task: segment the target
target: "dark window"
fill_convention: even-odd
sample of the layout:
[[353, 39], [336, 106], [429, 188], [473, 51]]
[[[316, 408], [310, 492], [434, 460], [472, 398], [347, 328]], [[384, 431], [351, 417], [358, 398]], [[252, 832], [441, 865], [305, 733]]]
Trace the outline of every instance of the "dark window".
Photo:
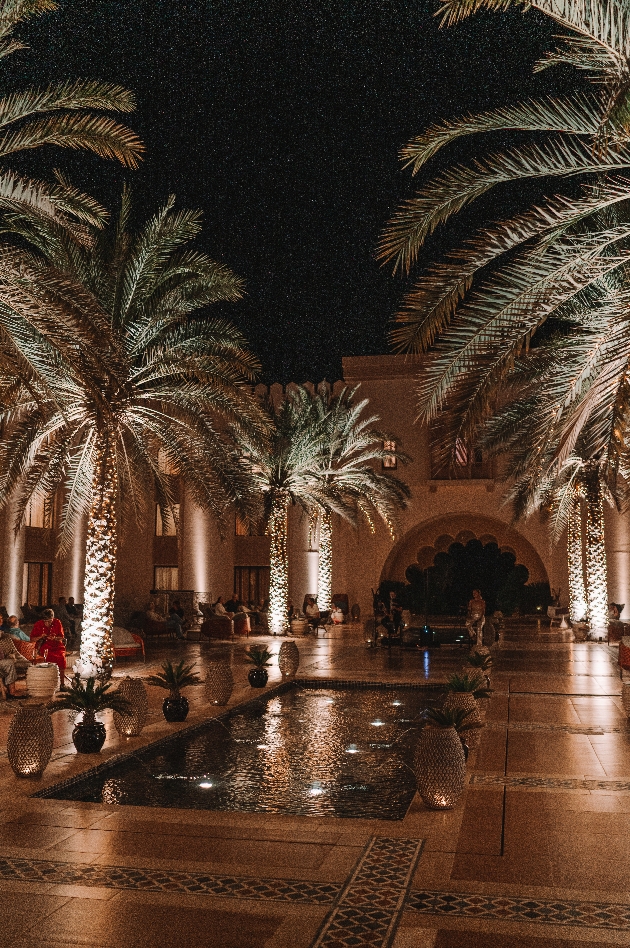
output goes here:
[[154, 590], [179, 590], [179, 585], [178, 566], [156, 566], [154, 569]]
[[239, 601], [246, 603], [252, 602], [257, 605], [269, 598], [270, 567], [234, 567], [234, 591]]
[[384, 456], [382, 460], [382, 465], [383, 469], [397, 469], [397, 459], [395, 454], [396, 450], [396, 441], [387, 440], [383, 442], [383, 447], [384, 451], [393, 453]]
[[52, 598], [52, 562], [26, 562], [23, 569], [23, 601], [35, 606], [42, 606], [50, 603]]

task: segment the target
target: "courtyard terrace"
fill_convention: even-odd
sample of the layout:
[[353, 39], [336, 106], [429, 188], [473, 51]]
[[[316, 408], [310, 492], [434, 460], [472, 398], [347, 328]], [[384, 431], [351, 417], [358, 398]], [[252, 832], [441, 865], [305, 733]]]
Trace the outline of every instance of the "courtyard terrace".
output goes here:
[[[185, 725], [166, 725], [159, 708], [165, 693], [149, 687], [150, 720], [141, 737], [121, 741], [109, 719], [107, 742], [100, 757], [75, 755], [66, 711], [54, 715], [55, 751], [42, 781], [19, 780], [12, 775], [4, 749], [0, 766], [0, 888], [5, 895], [0, 944], [18, 948], [154, 948], [265, 946], [271, 948], [370, 946], [401, 948], [527, 948], [562, 948], [593, 943], [601, 947], [630, 944], [630, 742], [614, 648], [601, 643], [571, 644], [569, 633], [514, 629], [505, 633], [494, 654], [493, 688], [479, 751], [469, 759], [467, 789], [453, 812], [430, 812], [416, 796], [403, 820], [390, 821], [118, 806], [31, 798], [33, 793], [86, 770], [112, 755], [130, 751], [224, 711], [206, 702], [203, 686], [187, 689], [192, 711]], [[465, 650], [450, 647], [430, 652], [366, 648], [358, 626], [348, 626], [325, 637], [300, 639], [300, 678], [376, 682], [439, 682], [461, 667]], [[194, 660], [203, 678], [205, 661], [230, 652], [236, 684], [229, 707], [253, 698], [242, 654], [249, 643], [150, 643], [146, 665], [119, 662], [114, 675], [147, 677], [167, 657]], [[1, 748], [17, 701], [0, 705]], [[281, 682], [278, 668], [271, 668], [269, 690]]]

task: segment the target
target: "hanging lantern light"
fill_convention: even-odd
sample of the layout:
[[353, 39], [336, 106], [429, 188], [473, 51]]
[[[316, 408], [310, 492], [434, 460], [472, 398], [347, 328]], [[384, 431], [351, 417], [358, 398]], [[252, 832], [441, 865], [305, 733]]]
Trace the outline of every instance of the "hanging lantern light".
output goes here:
[[115, 711], [113, 716], [116, 729], [121, 736], [127, 737], [138, 736], [144, 727], [148, 716], [148, 699], [146, 690], [141, 680], [127, 676], [122, 681], [117, 690], [119, 694], [128, 700], [129, 704], [128, 710], [121, 712]]
[[10, 725], [7, 740], [7, 753], [10, 766], [18, 777], [40, 777], [49, 762], [53, 747], [53, 727], [50, 713], [45, 706], [39, 704], [28, 706], [20, 705]]

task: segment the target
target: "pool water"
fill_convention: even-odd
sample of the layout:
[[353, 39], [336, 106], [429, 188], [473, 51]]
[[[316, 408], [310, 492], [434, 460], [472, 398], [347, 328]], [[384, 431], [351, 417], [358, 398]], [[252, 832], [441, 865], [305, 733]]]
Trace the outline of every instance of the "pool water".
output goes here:
[[423, 709], [440, 703], [441, 695], [433, 690], [414, 689], [318, 688], [297, 686], [213, 720], [189, 732], [147, 748], [101, 770], [45, 791], [42, 795], [96, 803], [394, 820], [404, 818], [415, 792], [415, 780], [411, 767]]

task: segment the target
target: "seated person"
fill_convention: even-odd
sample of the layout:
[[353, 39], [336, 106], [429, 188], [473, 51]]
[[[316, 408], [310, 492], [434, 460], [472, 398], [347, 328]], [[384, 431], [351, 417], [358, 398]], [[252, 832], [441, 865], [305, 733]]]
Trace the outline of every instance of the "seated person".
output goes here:
[[3, 633], [0, 637], [0, 676], [8, 692], [7, 697], [12, 698], [27, 698], [26, 694], [16, 694], [17, 667], [19, 663], [24, 663], [24, 659], [16, 649], [12, 639], [7, 633]]
[[55, 616], [52, 609], [46, 607], [42, 614], [42, 618], [35, 623], [31, 632], [30, 640], [37, 644], [37, 652], [40, 661], [56, 663], [59, 669], [61, 685], [64, 685], [64, 675], [66, 664], [65, 640], [61, 623]]
[[608, 618], [609, 624], [622, 625], [624, 624], [620, 617], [625, 604], [619, 604], [613, 602], [609, 603]]
[[225, 611], [234, 615], [238, 610], [239, 602], [235, 595], [231, 595], [233, 596], [225, 603]]
[[169, 614], [166, 623], [169, 628], [170, 629], [175, 632], [176, 637], [183, 641], [186, 637], [183, 631], [183, 617], [180, 613], [180, 610], [183, 614], [183, 609], [179, 610], [175, 604], [179, 601], [174, 601], [169, 610]]
[[482, 631], [485, 624], [485, 610], [486, 604], [482, 597], [479, 589], [473, 589], [472, 597], [468, 604], [468, 609], [466, 622], [466, 626], [470, 638], [472, 642], [477, 642], [478, 634]]
[[233, 618], [233, 614], [228, 612], [226, 606], [223, 602], [223, 597], [219, 596], [218, 600], [214, 603], [213, 607], [215, 615], [222, 616], [228, 616], [229, 618]]
[[12, 638], [24, 641], [29, 642], [30, 638], [29, 634], [21, 630], [17, 616], [12, 615], [8, 617], [8, 622], [3, 624], [0, 628], [1, 631], [6, 631]]
[[305, 608], [305, 614], [309, 623], [313, 628], [317, 628], [319, 624], [321, 616], [319, 608], [314, 597], [308, 597]]
[[152, 622], [159, 623], [165, 623], [165, 617], [156, 611], [155, 604], [151, 603], [145, 613], [147, 619]]

